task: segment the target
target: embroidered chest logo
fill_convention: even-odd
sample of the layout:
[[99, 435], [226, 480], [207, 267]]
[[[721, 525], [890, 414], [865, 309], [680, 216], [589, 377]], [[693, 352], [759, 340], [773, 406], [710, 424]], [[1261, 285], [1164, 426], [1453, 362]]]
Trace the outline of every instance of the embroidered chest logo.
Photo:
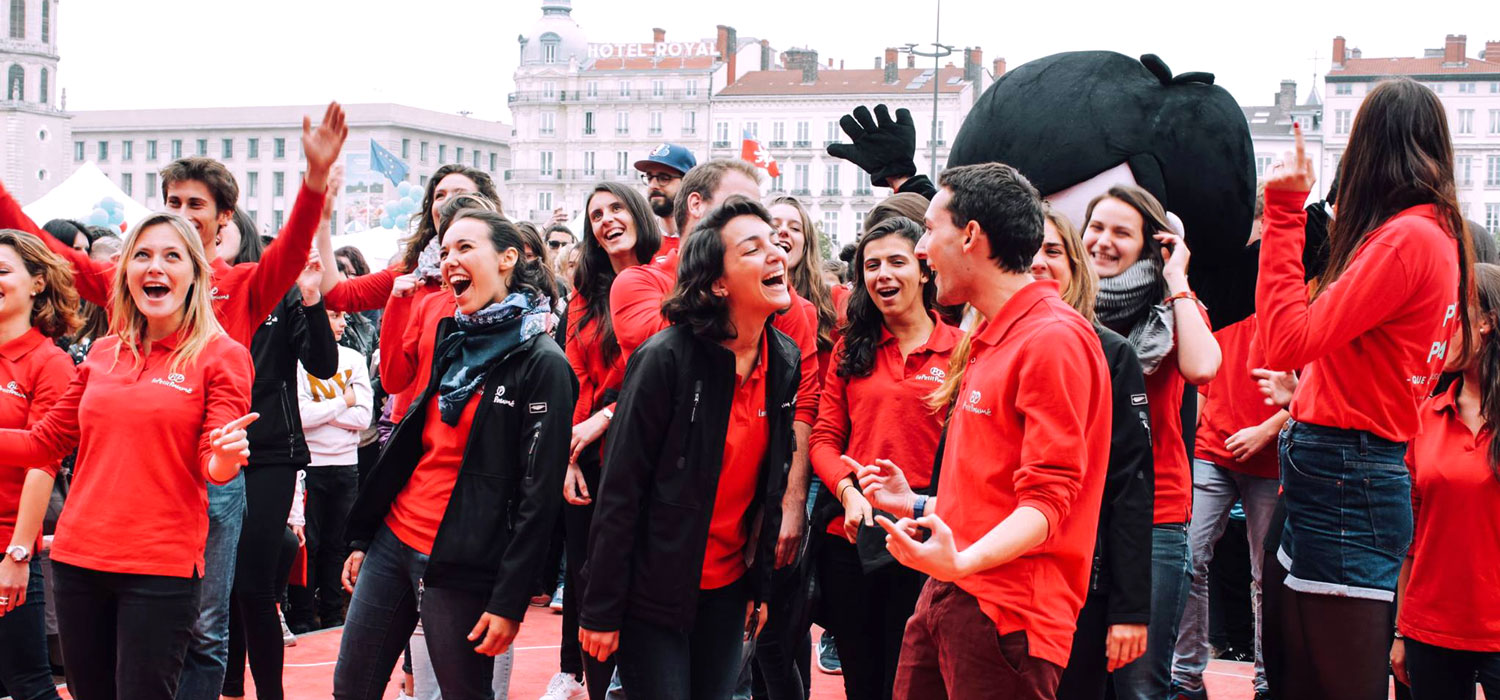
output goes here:
[[493, 403], [499, 404], [514, 408], [516, 404], [514, 400], [503, 398], [506, 392], [506, 387], [502, 385], [497, 388], [494, 396]]
[[24, 399], [29, 397], [19, 388], [18, 382], [10, 381], [2, 388], [0, 388], [0, 393], [4, 393]]
[[178, 373], [169, 373], [165, 379], [161, 378], [155, 378], [151, 380], [151, 383], [168, 387], [187, 394], [192, 394], [195, 390], [190, 387], [182, 386], [185, 381], [185, 375]]
[[212, 301], [226, 301], [231, 297], [226, 293], [221, 294], [218, 288], [216, 286], [211, 288], [210, 294]]
[[943, 369], [936, 367], [931, 367], [926, 374], [919, 374], [913, 377], [914, 380], [941, 383], [945, 380], [946, 374]]
[[977, 390], [972, 390], [965, 403], [960, 407], [964, 410], [971, 413], [988, 416], [992, 415], [992, 409], [980, 408], [978, 404], [981, 400], [982, 396], [981, 392]]
[[264, 323], [265, 326], [270, 326], [275, 324], [279, 321], [279, 317], [275, 314], [271, 314]]

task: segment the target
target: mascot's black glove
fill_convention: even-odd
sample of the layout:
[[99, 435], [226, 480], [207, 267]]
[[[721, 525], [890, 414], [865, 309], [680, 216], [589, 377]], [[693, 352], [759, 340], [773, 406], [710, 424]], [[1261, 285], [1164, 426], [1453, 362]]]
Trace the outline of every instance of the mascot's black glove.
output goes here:
[[863, 106], [857, 107], [852, 114], [843, 116], [839, 124], [852, 141], [848, 144], [839, 143], [827, 146], [826, 152], [831, 156], [850, 161], [871, 175], [871, 182], [878, 186], [888, 186], [888, 178], [910, 177], [916, 173], [914, 158], [916, 146], [916, 129], [909, 109], [899, 108], [893, 121], [885, 104], [878, 104], [872, 117], [870, 110]]

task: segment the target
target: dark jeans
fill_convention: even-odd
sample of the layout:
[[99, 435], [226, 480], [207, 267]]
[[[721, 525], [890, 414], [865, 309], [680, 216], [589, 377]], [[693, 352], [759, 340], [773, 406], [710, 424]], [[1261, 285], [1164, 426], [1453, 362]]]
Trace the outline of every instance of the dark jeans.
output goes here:
[[1019, 631], [1000, 636], [994, 622], [982, 612], [975, 598], [952, 583], [929, 580], [925, 585], [905, 633], [893, 694], [897, 700], [1052, 700], [1063, 669], [1052, 663], [1029, 655], [1027, 633]]
[[747, 678], [755, 700], [806, 700], [810, 683], [811, 643], [809, 632], [811, 607], [810, 572], [811, 563], [806, 556], [801, 556], [795, 565], [776, 570], [773, 575], [768, 621], [755, 643], [753, 661], [742, 670], [738, 696], [743, 698]]
[[[277, 579], [287, 519], [295, 489], [296, 474], [302, 465], [284, 464], [249, 465], [244, 471], [246, 491], [246, 509], [241, 533], [232, 598], [234, 607], [230, 620], [231, 640], [242, 634], [258, 700], [283, 700], [282, 674], [284, 648], [277, 608], [279, 593], [286, 584], [285, 578]], [[223, 692], [241, 691], [226, 684]]]
[[341, 583], [342, 568], [348, 553], [344, 535], [344, 527], [358, 490], [358, 466], [311, 466], [306, 469], [305, 531], [308, 563], [308, 590], [313, 592], [316, 600], [316, 611], [322, 628], [341, 624], [347, 599]]
[[191, 628], [198, 615], [199, 579], [103, 572], [54, 561], [52, 565], [60, 637], [68, 668], [70, 694], [79, 700], [172, 700], [176, 691]]
[[1186, 524], [1156, 524], [1152, 531], [1151, 610], [1146, 651], [1141, 657], [1113, 673], [1113, 684], [1116, 696], [1123, 700], [1158, 700], [1167, 696], [1170, 689], [1172, 662], [1179, 624], [1188, 596], [1191, 580], [1189, 549]]
[[44, 585], [40, 562], [34, 557], [30, 563], [26, 600], [23, 604], [0, 617], [0, 683], [15, 700], [55, 700], [59, 697], [51, 673], [46, 635]]
[[[588, 533], [594, 510], [594, 504], [579, 506], [565, 503], [563, 507], [565, 580], [562, 621], [562, 636], [560, 650], [560, 671], [583, 678], [591, 700], [604, 700], [616, 663], [614, 656], [603, 663], [582, 653], [578, 638], [578, 607], [584, 588], [581, 573], [587, 560]], [[600, 480], [599, 464], [579, 464], [589, 494], [597, 497]]]
[[465, 638], [484, 612], [489, 595], [444, 588], [424, 588], [422, 580], [429, 557], [401, 543], [389, 529], [382, 526], [365, 554], [347, 615], [334, 675], [334, 697], [338, 700], [381, 700], [386, 685], [420, 618], [438, 684], [444, 700], [495, 700], [492, 682], [495, 665], [493, 657], [475, 652], [476, 643]]
[[746, 608], [749, 597], [744, 578], [724, 588], [700, 591], [695, 617], [691, 629], [678, 629], [627, 618], [620, 632], [619, 649], [616, 654], [621, 680], [627, 697], [656, 700], [730, 700], [742, 667]]
[[205, 570], [199, 586], [199, 613], [193, 625], [175, 700], [218, 700], [225, 678], [232, 590], [240, 535], [245, 509], [245, 478], [241, 474], [224, 486], [208, 485], [209, 525], [205, 546]]
[[894, 563], [870, 573], [863, 573], [855, 546], [841, 536], [819, 533], [818, 574], [823, 593], [822, 603], [829, 630], [838, 639], [838, 655], [842, 668], [845, 693], [849, 700], [890, 700], [906, 625], [913, 613], [927, 576]]
[[1482, 687], [1488, 700], [1500, 700], [1500, 652], [1477, 652], [1456, 650], [1430, 645], [1409, 638], [1405, 641], [1407, 669], [1413, 700], [1474, 700], [1476, 682]]

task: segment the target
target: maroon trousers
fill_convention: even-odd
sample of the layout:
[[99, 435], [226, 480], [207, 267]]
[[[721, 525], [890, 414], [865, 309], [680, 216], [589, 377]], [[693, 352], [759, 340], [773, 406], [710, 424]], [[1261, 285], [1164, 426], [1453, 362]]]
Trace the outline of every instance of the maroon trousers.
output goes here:
[[1062, 669], [1049, 661], [1030, 656], [1026, 633], [1020, 630], [1000, 637], [993, 621], [982, 612], [975, 597], [952, 584], [929, 579], [922, 591], [912, 618], [907, 622], [897, 670], [893, 695], [894, 700], [946, 700], [951, 697], [966, 700], [1054, 700]]

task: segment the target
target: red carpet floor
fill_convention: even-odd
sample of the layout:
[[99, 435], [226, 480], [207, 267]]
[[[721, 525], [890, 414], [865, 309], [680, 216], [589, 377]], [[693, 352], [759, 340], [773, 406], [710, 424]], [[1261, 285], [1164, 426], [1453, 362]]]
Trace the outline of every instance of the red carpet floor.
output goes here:
[[[532, 607], [516, 641], [516, 659], [511, 684], [510, 698], [517, 700], [537, 700], [545, 690], [547, 683], [557, 671], [561, 616], [544, 609]], [[297, 646], [288, 648], [285, 663], [284, 686], [288, 700], [323, 700], [331, 697], [332, 677], [341, 631], [337, 628], [301, 636]], [[1210, 666], [1206, 679], [1212, 700], [1249, 700], [1253, 695], [1250, 682], [1253, 671], [1250, 664], [1216, 661]], [[814, 671], [812, 698], [816, 700], [843, 700], [842, 679]], [[398, 697], [397, 685], [394, 681], [384, 697]], [[248, 698], [256, 697], [252, 689]]]

